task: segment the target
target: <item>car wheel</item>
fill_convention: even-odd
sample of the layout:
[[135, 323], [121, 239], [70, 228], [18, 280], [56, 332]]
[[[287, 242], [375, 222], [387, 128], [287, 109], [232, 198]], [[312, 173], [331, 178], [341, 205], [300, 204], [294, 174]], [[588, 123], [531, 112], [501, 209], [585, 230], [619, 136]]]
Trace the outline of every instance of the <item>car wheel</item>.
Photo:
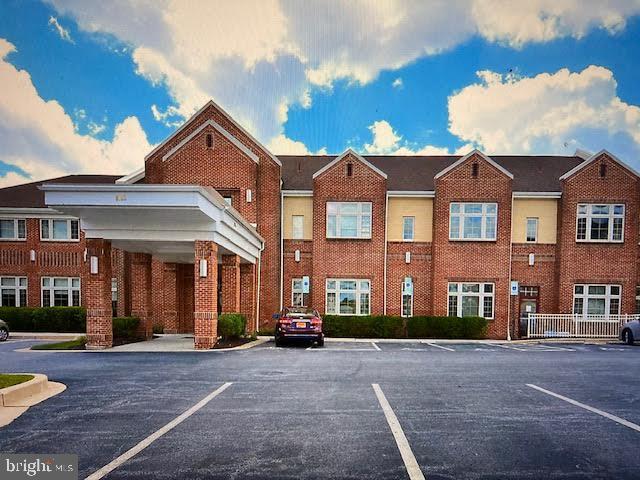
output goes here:
[[633, 334], [630, 329], [625, 329], [623, 332], [622, 336], [623, 342], [624, 342], [628, 345], [633, 345], [634, 343], [634, 339]]
[[283, 345], [283, 340], [280, 336], [276, 335], [275, 338], [275, 346], [278, 347], [282, 347]]
[[5, 341], [8, 339], [9, 335], [9, 333], [7, 329], [5, 328], [0, 328], [0, 341]]
[[323, 347], [324, 345], [324, 336], [319, 336], [317, 342], [318, 347]]

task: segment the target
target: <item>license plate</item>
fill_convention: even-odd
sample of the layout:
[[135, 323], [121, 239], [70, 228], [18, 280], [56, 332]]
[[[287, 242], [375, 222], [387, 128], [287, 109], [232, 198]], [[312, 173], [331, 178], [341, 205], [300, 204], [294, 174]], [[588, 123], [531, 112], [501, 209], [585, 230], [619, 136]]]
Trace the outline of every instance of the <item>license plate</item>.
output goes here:
[[296, 328], [306, 328], [306, 322], [296, 322]]

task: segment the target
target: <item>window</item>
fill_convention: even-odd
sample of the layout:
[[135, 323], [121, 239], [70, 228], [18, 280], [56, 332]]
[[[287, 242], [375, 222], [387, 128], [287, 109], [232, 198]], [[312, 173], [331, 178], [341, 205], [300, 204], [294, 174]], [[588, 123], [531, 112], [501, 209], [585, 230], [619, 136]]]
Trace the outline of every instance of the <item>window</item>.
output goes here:
[[79, 221], [71, 219], [41, 219], [41, 240], [54, 241], [75, 241], [79, 240]]
[[0, 240], [22, 240], [26, 239], [26, 219], [0, 219]]
[[370, 311], [370, 281], [357, 279], [326, 279], [326, 304], [325, 313], [329, 314], [344, 315], [369, 315]]
[[303, 293], [303, 278], [292, 278], [292, 301], [291, 305], [295, 307], [308, 306], [308, 301], [309, 293]]
[[227, 205], [232, 206], [233, 201], [233, 197], [231, 196], [223, 196], [223, 198]]
[[414, 231], [415, 217], [411, 216], [404, 216], [403, 219], [403, 241], [414, 241]]
[[531, 217], [526, 219], [526, 242], [537, 242], [538, 230], [538, 218]]
[[292, 215], [292, 239], [304, 239], [304, 215]]
[[42, 307], [57, 306], [80, 306], [80, 278], [54, 277], [42, 277], [42, 284], [41, 288], [42, 298]]
[[577, 227], [576, 240], [586, 242], [623, 242], [624, 232], [624, 222], [625, 206], [622, 204], [578, 204], [577, 209]]
[[615, 315], [620, 313], [621, 291], [621, 285], [580, 284], [574, 285], [574, 296], [573, 313], [577, 315], [587, 316], [588, 315]]
[[0, 277], [1, 306], [6, 307], [23, 307], [27, 306], [27, 277]]
[[494, 319], [494, 283], [448, 283], [448, 290], [449, 294], [448, 301], [448, 315], [456, 317], [475, 316], [480, 316], [489, 319]]
[[450, 240], [482, 240], [487, 241], [496, 240], [497, 208], [497, 203], [450, 203]]
[[327, 238], [371, 238], [371, 228], [372, 206], [371, 202], [327, 202]]
[[112, 278], [111, 283], [111, 289], [112, 311], [112, 316], [117, 318], [118, 291], [118, 287], [117, 278]]
[[402, 304], [401, 317], [409, 317], [413, 316], [413, 280], [408, 285], [405, 279], [402, 283]]

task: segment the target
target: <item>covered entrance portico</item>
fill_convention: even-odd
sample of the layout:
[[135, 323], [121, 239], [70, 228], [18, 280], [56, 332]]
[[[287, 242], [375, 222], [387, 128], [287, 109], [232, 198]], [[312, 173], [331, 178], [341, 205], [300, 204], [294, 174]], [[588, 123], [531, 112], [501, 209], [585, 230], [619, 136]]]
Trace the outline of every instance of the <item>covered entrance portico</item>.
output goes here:
[[[194, 348], [204, 349], [213, 347], [217, 341], [218, 287], [221, 282], [221, 306], [223, 312], [239, 312], [245, 314], [249, 332], [255, 329], [259, 304], [259, 264], [264, 242], [255, 229], [212, 188], [192, 185], [90, 185], [48, 184], [43, 187], [46, 204], [60, 212], [80, 218], [86, 237], [85, 271], [83, 275], [85, 286], [84, 302], [87, 308], [87, 348], [109, 348], [113, 345], [111, 293], [111, 249], [116, 248], [129, 253], [131, 315], [141, 319], [141, 335], [149, 339], [153, 333], [151, 320], [154, 291], [151, 262], [152, 258], [176, 266], [165, 270], [170, 278], [172, 270], [176, 288], [164, 293], [162, 317], [169, 330], [178, 331], [179, 305], [193, 306]], [[187, 268], [193, 272], [193, 288], [183, 289], [177, 287], [180, 279], [192, 277], [184, 273]], [[192, 298], [179, 298], [180, 294], [190, 296], [193, 291]]]

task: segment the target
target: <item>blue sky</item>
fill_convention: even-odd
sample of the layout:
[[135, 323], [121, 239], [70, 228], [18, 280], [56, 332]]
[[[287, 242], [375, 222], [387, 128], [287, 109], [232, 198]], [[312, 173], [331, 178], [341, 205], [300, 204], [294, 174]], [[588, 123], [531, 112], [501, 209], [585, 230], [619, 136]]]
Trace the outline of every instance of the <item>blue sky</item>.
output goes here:
[[143, 156], [208, 99], [213, 98], [275, 153], [338, 153], [349, 147], [370, 154], [460, 154], [477, 147], [488, 153], [535, 154], [572, 154], [577, 147], [593, 151], [606, 148], [640, 170], [640, 92], [637, 86], [640, 73], [640, 1], [585, 3], [575, 0], [508, 2], [496, 9], [495, 0], [463, 0], [447, 4], [374, 2], [369, 4], [308, 2], [204, 3], [196, 12], [184, 10], [184, 2], [161, 1], [144, 4], [123, 0], [118, 8], [76, 0], [53, 0], [49, 3], [5, 0], [0, 7], [0, 186], [69, 173], [126, 173], [143, 165]]

